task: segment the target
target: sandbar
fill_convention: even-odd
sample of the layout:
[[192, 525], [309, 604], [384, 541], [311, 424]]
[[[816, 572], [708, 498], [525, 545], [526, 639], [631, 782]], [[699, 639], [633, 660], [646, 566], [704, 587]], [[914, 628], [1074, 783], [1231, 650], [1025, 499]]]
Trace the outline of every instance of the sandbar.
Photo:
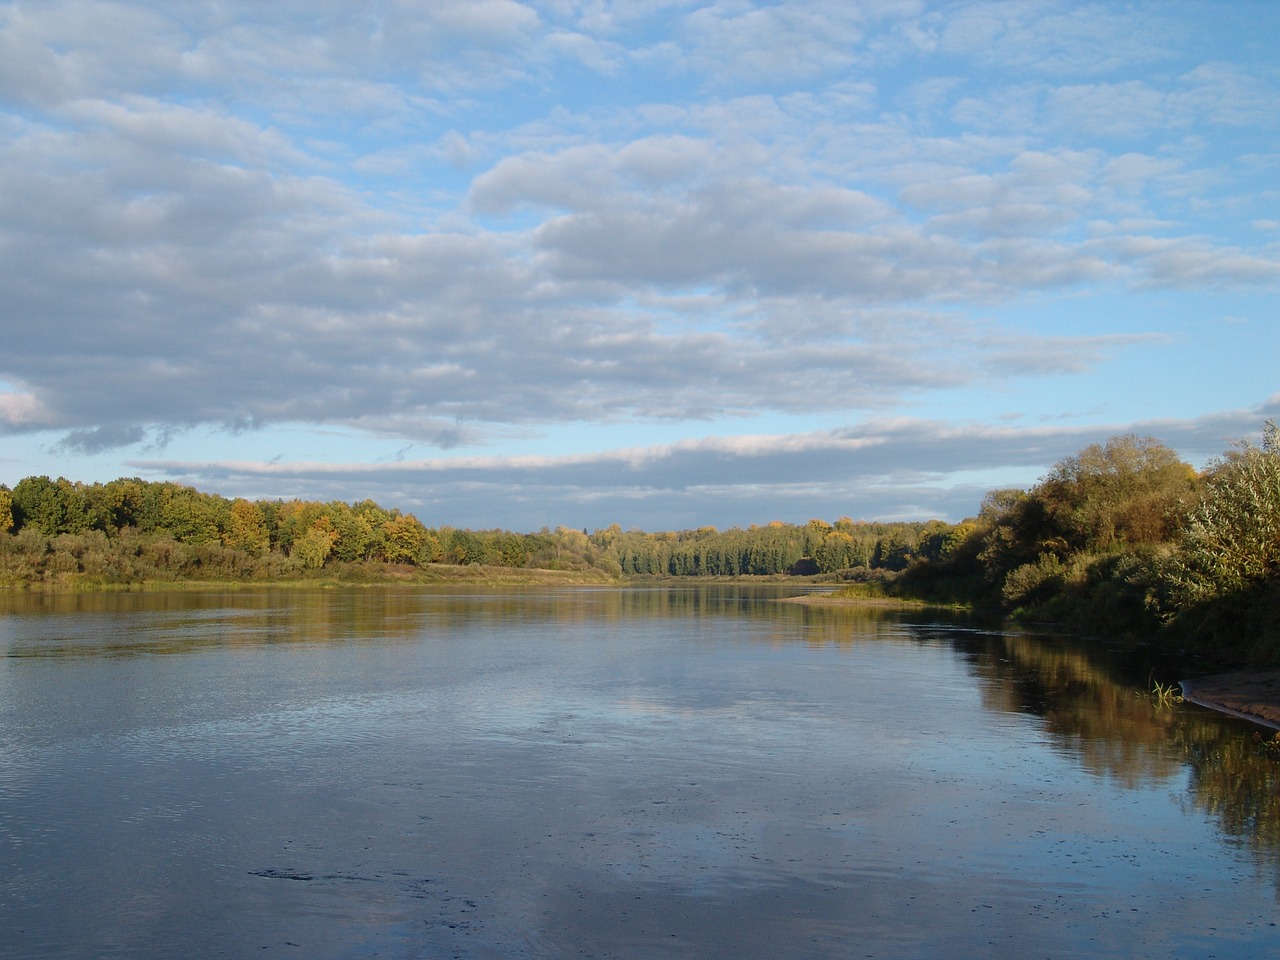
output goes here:
[[1181, 681], [1180, 685], [1185, 699], [1205, 707], [1238, 716], [1280, 731], [1280, 670], [1255, 672], [1237, 672]]

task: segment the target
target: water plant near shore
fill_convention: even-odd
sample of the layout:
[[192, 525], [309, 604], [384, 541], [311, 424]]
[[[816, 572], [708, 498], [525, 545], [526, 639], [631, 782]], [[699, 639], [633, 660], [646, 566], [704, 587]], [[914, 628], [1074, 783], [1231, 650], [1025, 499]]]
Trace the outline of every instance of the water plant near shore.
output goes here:
[[1150, 695], [1155, 701], [1158, 706], [1165, 707], [1183, 702], [1183, 697], [1177, 684], [1165, 684], [1155, 681]]

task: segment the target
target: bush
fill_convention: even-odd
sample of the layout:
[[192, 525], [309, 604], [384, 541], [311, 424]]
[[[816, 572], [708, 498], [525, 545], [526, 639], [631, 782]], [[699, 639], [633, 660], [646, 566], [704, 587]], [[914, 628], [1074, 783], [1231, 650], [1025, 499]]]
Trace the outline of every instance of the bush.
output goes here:
[[1068, 567], [1054, 554], [1046, 553], [1040, 556], [1036, 562], [1022, 565], [1009, 572], [1002, 587], [1002, 598], [1006, 607], [1013, 609], [1034, 607], [1062, 593], [1068, 574]]
[[1280, 521], [1280, 428], [1271, 420], [1264, 425], [1262, 447], [1244, 443], [1212, 467], [1202, 501], [1190, 512], [1179, 548], [1159, 565], [1156, 604], [1164, 620], [1197, 645], [1218, 647], [1241, 653], [1254, 660], [1275, 659], [1280, 652]]
[[1191, 605], [1230, 595], [1280, 575], [1280, 429], [1271, 421], [1266, 424], [1262, 448], [1244, 443], [1211, 471], [1205, 496], [1191, 513], [1182, 538], [1181, 549], [1165, 566], [1164, 573], [1169, 597], [1175, 606]]

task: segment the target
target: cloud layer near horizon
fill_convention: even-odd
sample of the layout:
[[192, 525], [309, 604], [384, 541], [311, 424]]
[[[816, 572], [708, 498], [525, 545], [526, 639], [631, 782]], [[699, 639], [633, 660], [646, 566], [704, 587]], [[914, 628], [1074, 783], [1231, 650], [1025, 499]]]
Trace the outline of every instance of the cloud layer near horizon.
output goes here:
[[[137, 457], [183, 438], [297, 430], [279, 455], [337, 498], [384, 487], [406, 505], [432, 503], [399, 464], [342, 472], [353, 456], [316, 433], [333, 429], [371, 444], [455, 452], [414, 479], [472, 485], [445, 509], [486, 502], [507, 512], [514, 483], [530, 518], [608, 500], [643, 516], [674, 489], [717, 491], [705, 501], [764, 510], [790, 443], [820, 482], [828, 424], [904, 416], [935, 430], [933, 403], [952, 407], [974, 457], [934, 446], [930, 464], [889, 443], [902, 462], [852, 459], [871, 478], [1035, 465], [1042, 422], [1080, 409], [1092, 375], [1152, 376], [1136, 358], [1194, 345], [1208, 331], [1148, 313], [1151, 305], [1198, 302], [1216, 322], [1280, 285], [1280, 200], [1274, 185], [1280, 142], [1280, 83], [1264, 35], [1240, 36], [1248, 17], [1212, 14], [1196, 3], [1083, 4], [1042, 0], [744, 3], [469, 0], [365, 4], [94, 2], [0, 3], [0, 330], [0, 435], [42, 437], [51, 474], [65, 457], [167, 473], [175, 464]], [[618, 427], [681, 480], [674, 488], [621, 466], [613, 445], [584, 450], [571, 429]], [[1261, 409], [1277, 387], [1249, 356], [1240, 360], [1252, 396], [1222, 400], [1221, 409]], [[276, 475], [263, 466], [189, 469], [234, 493]], [[1154, 418], [1149, 408], [1102, 407], [1079, 436]], [[1246, 315], [1240, 343], [1276, 347], [1271, 317]], [[1004, 391], [1030, 425], [1000, 428], [988, 398]], [[868, 512], [899, 513], [931, 506], [862, 496]], [[743, 452], [747, 431], [775, 437], [769, 457]], [[543, 441], [549, 458], [536, 469], [513, 444]], [[1025, 408], [1036, 383], [1061, 397]], [[1008, 437], [981, 456], [987, 430]], [[824, 488], [830, 505], [857, 484]]]
[[1280, 418], [1280, 394], [1261, 408], [1215, 414], [1193, 421], [1166, 421], [1114, 426], [1026, 428], [897, 419], [808, 434], [714, 437], [657, 446], [558, 456], [458, 457], [378, 463], [204, 462], [146, 461], [147, 468], [206, 489], [232, 485], [265, 498], [282, 495], [320, 500], [344, 499], [344, 491], [361, 489], [380, 502], [399, 502], [429, 523], [475, 528], [500, 527], [526, 529], [563, 522], [595, 529], [614, 523], [656, 529], [743, 525], [743, 508], [754, 522], [815, 517], [834, 521], [831, 504], [842, 504], [844, 515], [864, 519], [960, 518], [974, 515], [992, 484], [983, 480], [993, 471], [1006, 471], [1029, 484], [1044, 466], [1124, 431], [1156, 436], [1201, 464], [1224, 453], [1263, 420]]

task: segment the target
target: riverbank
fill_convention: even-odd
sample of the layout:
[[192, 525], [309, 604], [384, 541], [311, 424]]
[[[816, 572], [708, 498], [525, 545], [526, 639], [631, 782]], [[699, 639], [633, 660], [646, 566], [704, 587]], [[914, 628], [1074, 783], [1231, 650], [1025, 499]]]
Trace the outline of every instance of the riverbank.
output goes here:
[[824, 593], [819, 593], [784, 598], [780, 598], [778, 602], [806, 605], [821, 606], [870, 607], [888, 609], [916, 609], [940, 606], [924, 601], [892, 597], [870, 597], [834, 596]]
[[1280, 670], [1265, 671], [1242, 671], [1188, 680], [1180, 682], [1184, 699], [1202, 706], [1246, 719], [1280, 731]]
[[332, 566], [305, 575], [298, 574], [285, 578], [253, 577], [237, 579], [191, 577], [179, 579], [156, 578], [113, 580], [80, 573], [64, 574], [52, 579], [0, 583], [0, 591], [62, 593], [199, 591], [268, 587], [279, 588], [306, 588], [448, 584], [517, 586], [524, 585], [617, 585], [620, 581], [615, 577], [598, 569], [559, 570], [481, 565], [428, 564], [424, 566], [367, 563]]
[[855, 592], [845, 585], [832, 592], [815, 592], [781, 599], [780, 602], [817, 606], [854, 607], [888, 609], [931, 609], [958, 612], [973, 612], [972, 605], [964, 603], [948, 603], [917, 598], [887, 595], [873, 587], [863, 587], [863, 592]]

